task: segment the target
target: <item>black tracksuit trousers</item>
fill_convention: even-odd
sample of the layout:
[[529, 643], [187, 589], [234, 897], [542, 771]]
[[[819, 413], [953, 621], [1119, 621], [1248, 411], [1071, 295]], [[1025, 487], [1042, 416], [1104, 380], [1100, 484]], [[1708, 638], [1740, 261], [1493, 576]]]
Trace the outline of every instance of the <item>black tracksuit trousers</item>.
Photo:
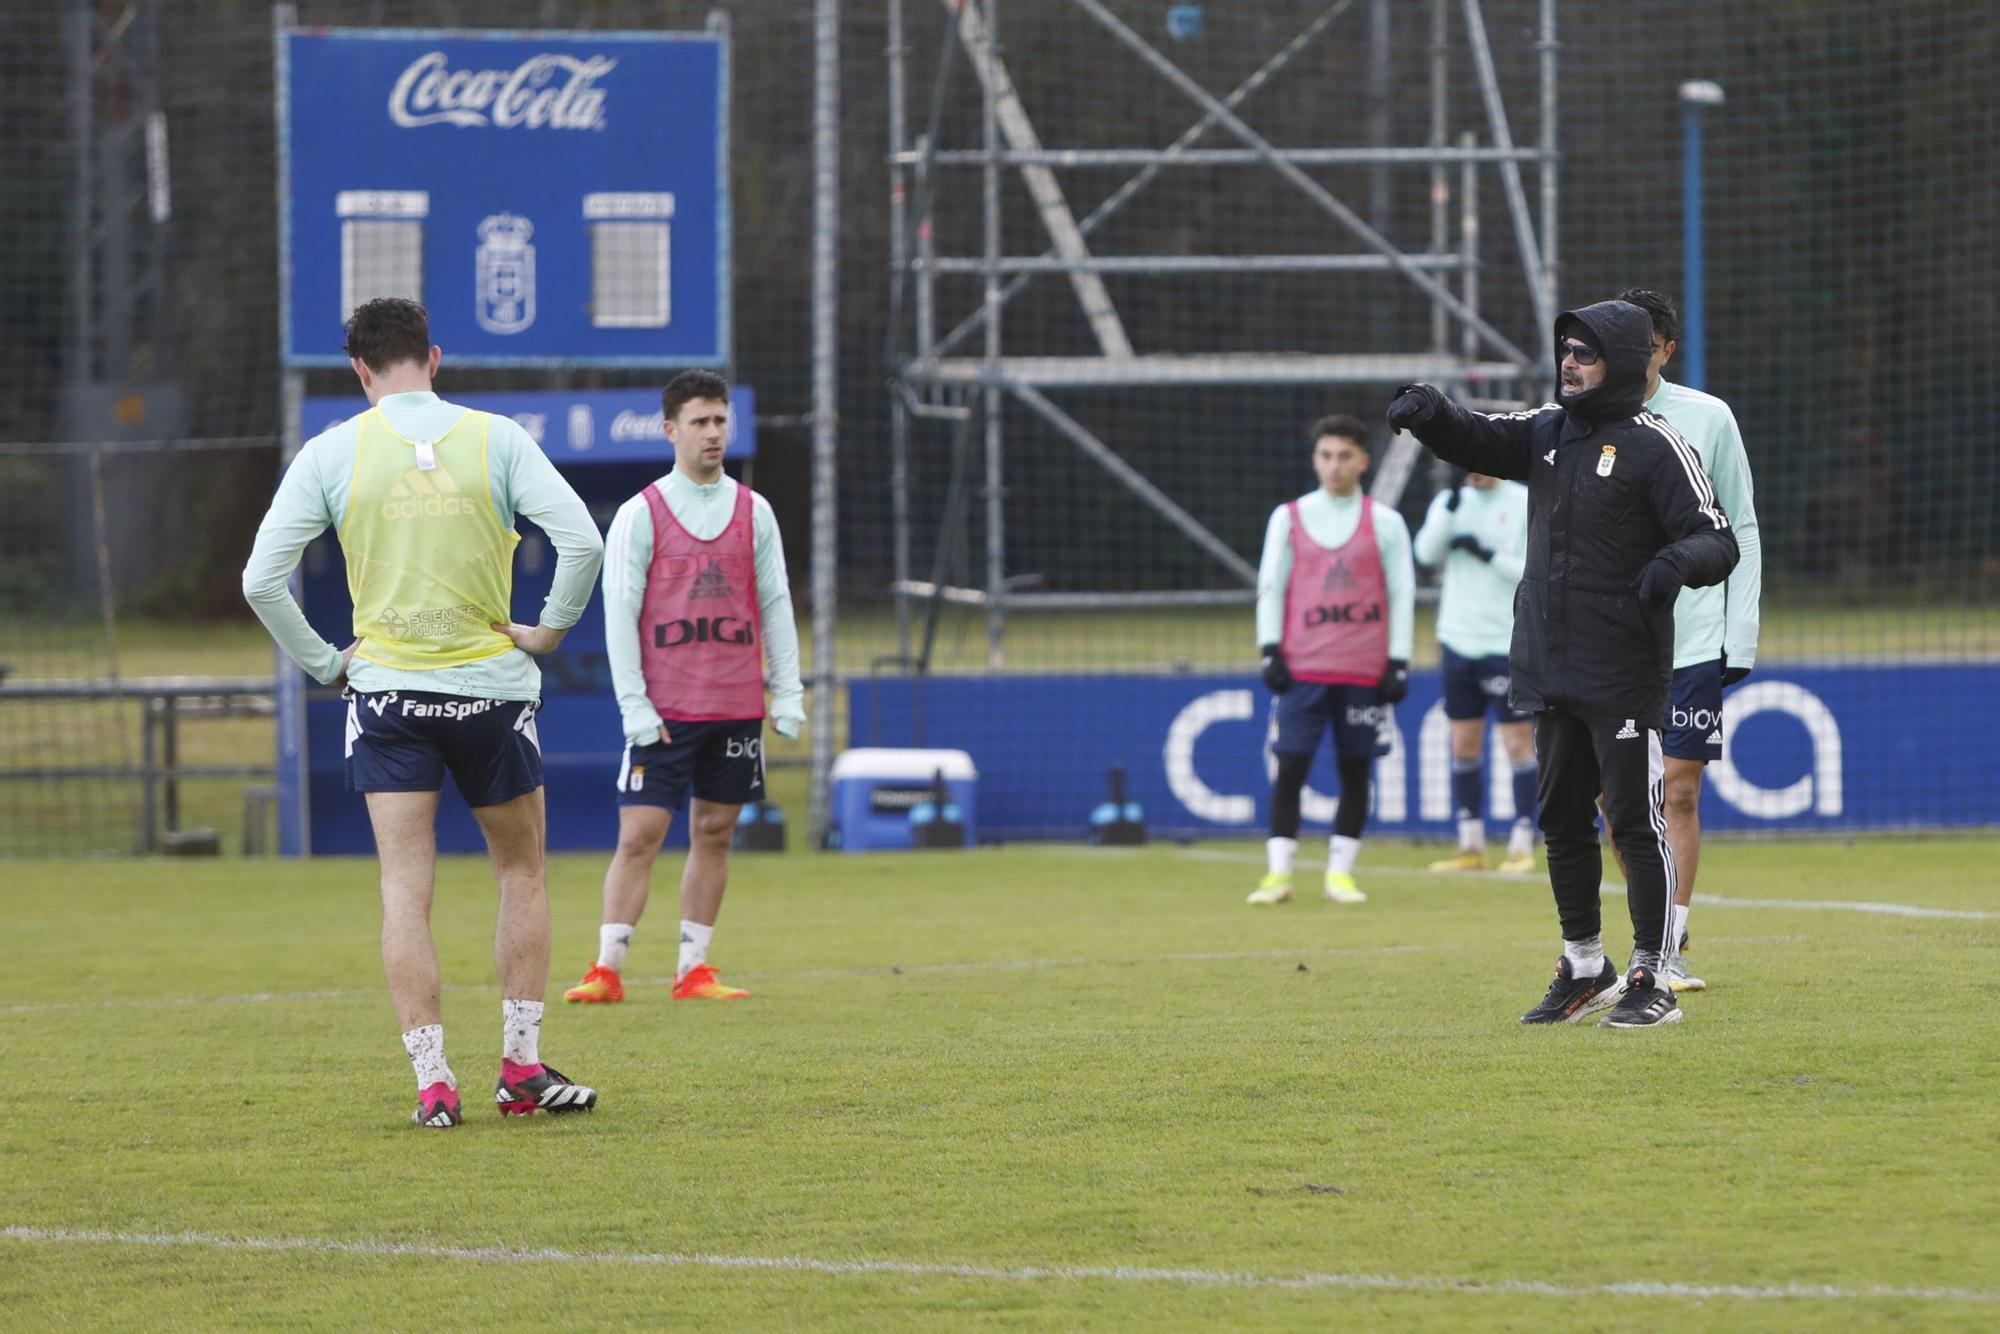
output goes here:
[[1676, 879], [1663, 808], [1664, 765], [1659, 731], [1635, 720], [1596, 721], [1553, 708], [1536, 714], [1534, 732], [1540, 768], [1539, 823], [1545, 838], [1549, 873], [1565, 941], [1578, 941], [1600, 934], [1603, 861], [1598, 837], [1596, 800], [1600, 793], [1628, 875], [1628, 899], [1635, 950], [1666, 957], [1674, 951], [1668, 938], [1672, 895]]

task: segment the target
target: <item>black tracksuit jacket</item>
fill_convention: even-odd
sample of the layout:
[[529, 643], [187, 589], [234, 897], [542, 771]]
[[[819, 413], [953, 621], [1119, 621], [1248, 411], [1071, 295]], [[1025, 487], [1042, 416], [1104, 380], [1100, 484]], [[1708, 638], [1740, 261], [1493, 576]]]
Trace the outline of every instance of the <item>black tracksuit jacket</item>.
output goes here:
[[1529, 485], [1530, 507], [1526, 569], [1517, 591], [1510, 656], [1511, 702], [1521, 712], [1559, 709], [1593, 721], [1634, 719], [1642, 726], [1664, 728], [1672, 673], [1674, 608], [1646, 609], [1638, 600], [1635, 581], [1655, 555], [1672, 560], [1687, 587], [1722, 583], [1739, 560], [1735, 535], [1694, 450], [1661, 416], [1643, 411], [1652, 328], [1643, 309], [1612, 300], [1565, 313], [1554, 326], [1560, 332], [1571, 319], [1583, 324], [1606, 359], [1607, 378], [1596, 388], [1532, 411], [1494, 415], [1473, 413], [1452, 402], [1412, 433], [1437, 456], [1465, 469]]

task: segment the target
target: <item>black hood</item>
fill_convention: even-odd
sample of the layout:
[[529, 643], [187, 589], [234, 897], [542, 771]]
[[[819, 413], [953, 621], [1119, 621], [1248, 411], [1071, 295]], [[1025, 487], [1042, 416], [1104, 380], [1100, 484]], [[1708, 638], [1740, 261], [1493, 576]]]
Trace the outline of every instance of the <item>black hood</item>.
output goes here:
[[1642, 308], [1623, 301], [1611, 300], [1564, 312], [1557, 320], [1552, 334], [1559, 345], [1566, 325], [1575, 322], [1583, 328], [1571, 335], [1594, 346], [1602, 355], [1607, 367], [1606, 379], [1599, 386], [1570, 398], [1562, 393], [1559, 380], [1557, 402], [1568, 411], [1589, 422], [1600, 423], [1625, 419], [1637, 414], [1644, 405], [1652, 340], [1651, 319]]

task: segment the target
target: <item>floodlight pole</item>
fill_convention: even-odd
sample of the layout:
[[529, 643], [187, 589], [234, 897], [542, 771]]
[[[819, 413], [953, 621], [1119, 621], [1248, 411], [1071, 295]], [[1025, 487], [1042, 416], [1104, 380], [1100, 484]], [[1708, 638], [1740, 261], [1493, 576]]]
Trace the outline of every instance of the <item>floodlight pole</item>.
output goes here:
[[1721, 105], [1725, 91], [1713, 81], [1697, 80], [1680, 84], [1684, 144], [1683, 237], [1684, 262], [1682, 304], [1681, 377], [1690, 388], [1705, 389], [1705, 328], [1701, 128], [1703, 107]]

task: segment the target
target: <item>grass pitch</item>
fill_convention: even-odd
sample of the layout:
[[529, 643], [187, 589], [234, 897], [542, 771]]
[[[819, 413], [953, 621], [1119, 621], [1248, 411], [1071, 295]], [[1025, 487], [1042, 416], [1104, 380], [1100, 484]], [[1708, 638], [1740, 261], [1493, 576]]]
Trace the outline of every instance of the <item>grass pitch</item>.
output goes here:
[[[1422, 875], [1436, 848], [1371, 842], [1361, 867], [1368, 905], [1337, 909], [1307, 892], [1275, 911], [1240, 905], [1260, 868], [1250, 844], [1112, 853], [1031, 846], [958, 855], [739, 857], [714, 959], [754, 996], [742, 1004], [670, 1003], [672, 861], [636, 945], [622, 1007], [550, 1007], [544, 1055], [604, 1093], [593, 1116], [504, 1122], [485, 1104], [498, 1053], [490, 874], [473, 858], [443, 864], [436, 913], [450, 1054], [467, 1098], [468, 1124], [447, 1134], [408, 1126], [415, 1089], [380, 977], [371, 863], [12, 863], [0, 891], [11, 947], [0, 1000], [1, 1309], [16, 1328], [457, 1327], [525, 1320], [564, 1327], [1768, 1328], [1972, 1328], [2000, 1323], [2000, 1141], [1995, 839], [1711, 844], [1691, 957], [1712, 983], [1673, 1030], [1521, 1029], [1514, 1019], [1540, 996], [1557, 949], [1545, 883]], [[565, 857], [553, 869], [557, 996], [594, 952], [599, 857]]]

